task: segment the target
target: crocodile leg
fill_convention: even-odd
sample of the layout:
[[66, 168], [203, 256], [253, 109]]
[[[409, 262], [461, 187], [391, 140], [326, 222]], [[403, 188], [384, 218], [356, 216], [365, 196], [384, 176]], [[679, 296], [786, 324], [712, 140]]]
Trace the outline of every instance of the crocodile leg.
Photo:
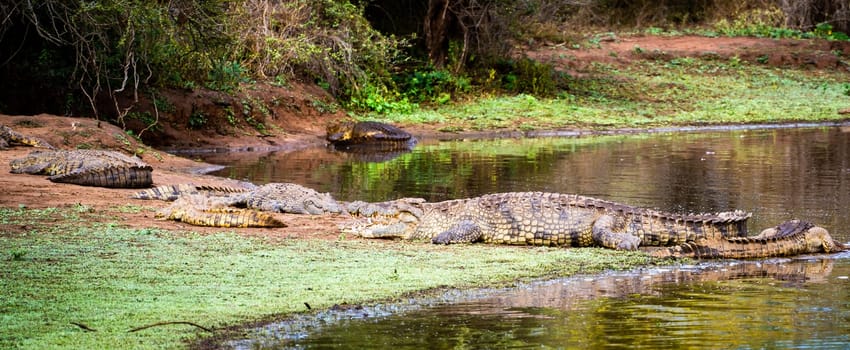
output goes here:
[[365, 229], [356, 231], [359, 236], [365, 238], [376, 238], [391, 239], [406, 238], [406, 233], [409, 228], [407, 224], [403, 223], [396, 223], [389, 225], [375, 225]]
[[480, 239], [483, 234], [479, 225], [469, 220], [463, 220], [458, 223], [447, 230], [439, 234], [432, 239], [432, 243], [437, 244], [471, 243]]
[[625, 226], [621, 221], [619, 223], [613, 216], [605, 214], [595, 220], [592, 229], [592, 237], [594, 242], [598, 245], [608, 248], [623, 250], [636, 250], [640, 244], [640, 238], [624, 232], [616, 232], [624, 230]]

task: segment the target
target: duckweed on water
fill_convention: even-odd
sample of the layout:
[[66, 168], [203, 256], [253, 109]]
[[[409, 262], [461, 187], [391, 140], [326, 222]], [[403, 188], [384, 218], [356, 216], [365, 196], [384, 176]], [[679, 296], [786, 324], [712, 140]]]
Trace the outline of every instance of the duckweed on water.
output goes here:
[[[184, 346], [193, 340], [215, 334], [223, 327], [305, 311], [307, 302], [313, 309], [324, 309], [336, 304], [357, 304], [396, 298], [405, 293], [444, 286], [461, 287], [508, 284], [516, 280], [624, 268], [647, 263], [645, 254], [618, 252], [601, 249], [567, 249], [476, 245], [442, 246], [402, 242], [295, 240], [272, 242], [225, 233], [209, 235], [148, 229], [127, 229], [115, 224], [81, 224], [78, 220], [52, 222], [55, 216], [82, 217], [95, 214], [73, 208], [44, 209], [0, 208], [1, 225], [15, 225], [26, 221], [33, 229], [24, 233], [4, 232], [0, 245], [0, 257], [5, 267], [0, 274], [0, 311], [0, 348], [171, 348]], [[213, 334], [186, 324], [171, 324], [129, 333], [131, 329], [156, 322], [191, 322], [213, 330]]]

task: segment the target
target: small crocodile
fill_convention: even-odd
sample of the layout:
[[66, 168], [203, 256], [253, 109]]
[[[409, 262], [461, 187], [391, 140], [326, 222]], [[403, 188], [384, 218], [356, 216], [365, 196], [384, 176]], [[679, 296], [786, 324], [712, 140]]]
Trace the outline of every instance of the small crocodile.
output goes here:
[[249, 189], [220, 186], [201, 186], [189, 184], [166, 185], [140, 191], [130, 197], [137, 199], [156, 199], [176, 202], [159, 212], [158, 217], [176, 220], [200, 226], [237, 227], [281, 227], [268, 212], [272, 212], [317, 215], [328, 213], [341, 213], [345, 209], [328, 194], [324, 194], [297, 184], [287, 183], [271, 183]]
[[834, 240], [826, 229], [805, 221], [791, 220], [772, 228], [766, 229], [756, 236], [750, 237], [729, 237], [717, 239], [704, 238], [682, 244], [678, 246], [662, 249], [652, 253], [654, 257], [722, 258], [745, 259], [790, 256], [805, 254], [826, 253], [832, 253], [847, 250], [848, 247]]
[[156, 218], [174, 220], [198, 226], [229, 227], [245, 228], [250, 227], [286, 227], [286, 225], [271, 214], [255, 210], [228, 207], [224, 207], [214, 202], [211, 198], [201, 194], [187, 194], [181, 196], [169, 206], [160, 210], [156, 214]]
[[114, 151], [92, 150], [56, 150], [52, 151], [35, 151], [22, 158], [12, 160], [10, 164], [12, 173], [20, 173], [49, 175], [48, 179], [54, 182], [69, 183], [80, 185], [119, 188], [137, 188], [150, 187], [152, 183], [152, 167], [138, 159]]
[[[522, 245], [571, 246], [600, 246], [617, 249], [634, 250], [640, 245], [663, 246], [677, 245], [703, 237], [717, 239], [724, 237], [747, 236], [746, 221], [752, 214], [741, 211], [725, 212], [713, 214], [677, 214], [661, 212], [578, 195], [536, 192], [515, 192], [490, 194], [468, 199], [451, 200], [437, 203], [398, 201], [389, 201], [380, 205], [389, 215], [382, 213], [366, 215], [345, 229], [365, 238], [396, 238], [428, 240], [436, 244], [480, 242]], [[351, 212], [356, 215], [362, 213], [355, 207]]]
[[229, 204], [233, 206], [245, 206], [249, 208], [272, 212], [317, 215], [329, 213], [342, 213], [343, 209], [338, 202], [327, 193], [320, 193], [312, 189], [293, 183], [268, 183], [260, 186], [252, 191], [229, 196], [235, 200]]
[[335, 124], [328, 126], [326, 139], [338, 150], [351, 151], [374, 152], [390, 152], [402, 150], [409, 150], [413, 148], [418, 140], [409, 133], [397, 127], [383, 123], [371, 121], [352, 122], [348, 121]]
[[134, 193], [130, 198], [137, 199], [171, 201], [177, 200], [181, 195], [194, 194], [202, 194], [210, 196], [221, 196], [236, 193], [244, 193], [250, 191], [250, 189], [233, 187], [200, 185], [188, 184], [178, 184], [174, 185], [164, 185], [151, 188]]
[[56, 148], [51, 145], [42, 139], [27, 136], [17, 132], [6, 126], [0, 124], [0, 150], [16, 144], [19, 145], [26, 145], [36, 147], [51, 149], [51, 150]]
[[312, 189], [293, 183], [268, 183], [251, 189], [247, 189], [218, 186], [200, 186], [189, 184], [168, 185], [160, 186], [135, 193], [130, 197], [136, 199], [144, 199], [175, 200], [184, 195], [201, 194], [209, 197], [211, 205], [222, 207], [228, 206], [233, 207], [254, 209], [271, 212], [317, 215], [329, 213], [341, 213], [345, 210], [336, 200], [326, 193], [320, 193]]

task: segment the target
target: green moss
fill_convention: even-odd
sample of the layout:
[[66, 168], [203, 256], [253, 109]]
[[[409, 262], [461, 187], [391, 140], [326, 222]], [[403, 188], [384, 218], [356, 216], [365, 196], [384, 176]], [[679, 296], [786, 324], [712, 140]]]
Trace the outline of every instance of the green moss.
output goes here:
[[[0, 311], [0, 348], [171, 348], [183, 346], [190, 340], [211, 334], [189, 325], [169, 325], [128, 333], [133, 328], [158, 322], [185, 321], [216, 329], [227, 326], [306, 310], [305, 302], [315, 309], [345, 303], [363, 303], [394, 298], [404, 293], [445, 286], [462, 287], [505, 284], [516, 280], [629, 267], [648, 262], [646, 255], [597, 249], [565, 249], [476, 245], [442, 246], [403, 242], [296, 240], [273, 243], [228, 233], [205, 235], [172, 232], [155, 229], [128, 229], [112, 224], [55, 223], [54, 216], [78, 217], [93, 214], [73, 208], [42, 210], [0, 208], [3, 224], [30, 223], [35, 230], [25, 233], [6, 233], [0, 243], [0, 257], [5, 267], [0, 274]], [[87, 331], [74, 324], [81, 324], [97, 331]], [[17, 217], [14, 222], [4, 218]]]

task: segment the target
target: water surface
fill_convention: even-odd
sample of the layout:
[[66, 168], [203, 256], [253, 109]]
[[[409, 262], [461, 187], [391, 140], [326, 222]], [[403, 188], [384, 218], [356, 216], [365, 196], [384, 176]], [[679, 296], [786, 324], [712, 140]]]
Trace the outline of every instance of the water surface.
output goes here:
[[806, 219], [827, 227], [843, 240], [850, 240], [850, 216], [847, 206], [850, 201], [850, 127], [817, 127], [794, 129], [732, 130], [725, 131], [549, 138], [435, 141], [427, 139], [410, 152], [384, 162], [365, 162], [354, 156], [320, 147], [290, 152], [215, 154], [201, 155], [206, 161], [230, 166], [214, 174], [261, 184], [271, 182], [294, 182], [331, 194], [342, 200], [381, 201], [403, 197], [421, 197], [433, 201], [470, 197], [488, 193], [516, 191], [544, 191], [582, 194], [634, 205], [675, 212], [712, 212], [739, 209], [754, 212], [749, 228], [754, 232], [791, 218]]
[[[732, 130], [705, 132], [520, 139], [424, 141], [414, 150], [391, 159], [364, 158], [319, 147], [291, 152], [212, 154], [204, 156], [208, 162], [231, 165], [217, 174], [258, 183], [293, 182], [331, 193], [338, 199], [380, 201], [403, 197], [422, 197], [433, 201], [512, 191], [545, 191], [583, 194], [634, 205], [675, 212], [709, 212], [741, 209], [754, 212], [749, 228], [754, 232], [792, 218], [807, 219], [829, 229], [838, 240], [850, 242], [850, 127], [817, 127], [796, 129]], [[249, 339], [228, 343], [236, 348], [540, 348], [850, 348], [850, 254], [752, 262], [713, 262], [554, 280], [504, 290], [456, 291], [442, 299], [325, 312], [263, 327]]]
[[709, 348], [723, 349], [782, 348], [847, 349], [850, 344], [850, 255], [844, 253], [830, 258], [778, 259], [762, 262], [704, 263], [694, 266], [654, 268], [596, 276], [581, 276], [538, 283], [473, 295], [454, 303], [439, 303], [386, 315], [367, 309], [331, 323], [319, 321], [282, 328], [274, 325], [258, 330], [251, 340], [234, 341], [228, 345], [239, 348], [381, 348], [404, 349], [493, 348], [642, 348], [654, 349]]

